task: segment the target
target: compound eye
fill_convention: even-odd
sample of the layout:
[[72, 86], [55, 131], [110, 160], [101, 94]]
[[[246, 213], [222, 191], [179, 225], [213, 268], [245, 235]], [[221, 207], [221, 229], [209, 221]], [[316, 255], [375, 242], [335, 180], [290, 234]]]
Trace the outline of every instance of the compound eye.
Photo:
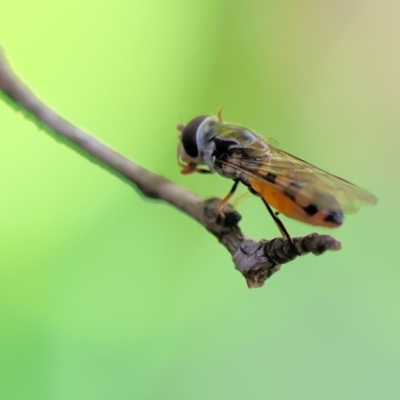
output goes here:
[[197, 142], [197, 133], [199, 127], [202, 123], [208, 116], [199, 116], [189, 122], [185, 127], [182, 132], [181, 139], [182, 144], [185, 151], [189, 156], [193, 158], [197, 158], [199, 152]]

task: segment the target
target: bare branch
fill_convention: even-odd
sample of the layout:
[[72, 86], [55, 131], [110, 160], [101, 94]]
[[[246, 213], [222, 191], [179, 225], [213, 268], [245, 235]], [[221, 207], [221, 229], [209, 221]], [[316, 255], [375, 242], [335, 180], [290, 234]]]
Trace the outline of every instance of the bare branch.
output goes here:
[[[238, 226], [241, 216], [232, 206], [228, 205], [224, 208], [225, 218], [222, 220], [217, 210], [219, 199], [214, 199], [203, 201], [200, 197], [164, 178], [138, 165], [105, 145], [87, 133], [67, 121], [39, 100], [17, 77], [12, 71], [5, 59], [4, 55], [0, 50], [0, 90], [5, 100], [12, 106], [23, 113], [37, 125], [65, 143], [69, 142], [74, 144], [73, 148], [88, 159], [97, 163], [122, 177], [141, 191], [144, 196], [161, 200], [172, 205], [200, 223], [221, 242], [231, 254], [237, 270], [243, 274], [249, 287], [260, 287], [274, 273], [280, 269], [281, 265], [295, 259], [297, 255], [287, 239], [277, 238], [269, 241], [263, 240], [256, 242], [246, 237]], [[303, 255], [311, 252], [316, 255], [322, 254], [327, 250], [340, 250], [340, 243], [330, 236], [314, 234], [304, 237], [294, 238], [297, 254]]]

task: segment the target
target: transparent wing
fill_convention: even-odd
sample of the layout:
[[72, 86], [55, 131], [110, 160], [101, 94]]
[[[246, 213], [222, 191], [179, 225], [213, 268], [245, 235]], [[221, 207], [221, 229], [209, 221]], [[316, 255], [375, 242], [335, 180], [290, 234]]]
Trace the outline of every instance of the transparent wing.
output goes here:
[[313, 202], [317, 197], [319, 202], [323, 202], [323, 199], [333, 196], [340, 206], [342, 211], [346, 213], [354, 212], [360, 209], [364, 205], [373, 205], [377, 203], [377, 199], [374, 195], [363, 189], [343, 179], [329, 173], [286, 152], [269, 145], [266, 147], [254, 146], [250, 145], [242, 148], [239, 152], [234, 150], [226, 159], [221, 162], [237, 169], [276, 188], [281, 191], [294, 195], [301, 190], [301, 196]]

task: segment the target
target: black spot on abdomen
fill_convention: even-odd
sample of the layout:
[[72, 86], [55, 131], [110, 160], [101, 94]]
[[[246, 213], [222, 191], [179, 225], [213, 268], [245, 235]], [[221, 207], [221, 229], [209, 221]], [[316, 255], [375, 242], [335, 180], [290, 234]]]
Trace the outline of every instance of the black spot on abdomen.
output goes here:
[[304, 211], [308, 214], [307, 215], [311, 216], [315, 215], [318, 211], [318, 207], [313, 204], [311, 204], [306, 207], [303, 207]]

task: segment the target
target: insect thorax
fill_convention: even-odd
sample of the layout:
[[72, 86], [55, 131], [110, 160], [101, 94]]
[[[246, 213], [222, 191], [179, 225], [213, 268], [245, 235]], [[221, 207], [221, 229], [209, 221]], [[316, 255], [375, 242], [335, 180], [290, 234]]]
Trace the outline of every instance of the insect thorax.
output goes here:
[[[252, 152], [256, 151], [258, 156], [262, 155], [266, 157], [268, 153], [264, 152], [269, 148], [264, 141], [260, 142], [258, 135], [241, 127], [232, 125], [220, 125], [206, 133], [201, 144], [201, 151], [204, 162], [211, 170], [229, 179], [239, 180], [248, 186], [248, 181], [249, 175], [241, 169], [237, 168], [233, 165], [235, 162], [235, 158], [240, 159], [247, 158]], [[250, 159], [255, 156], [251, 155]]]

